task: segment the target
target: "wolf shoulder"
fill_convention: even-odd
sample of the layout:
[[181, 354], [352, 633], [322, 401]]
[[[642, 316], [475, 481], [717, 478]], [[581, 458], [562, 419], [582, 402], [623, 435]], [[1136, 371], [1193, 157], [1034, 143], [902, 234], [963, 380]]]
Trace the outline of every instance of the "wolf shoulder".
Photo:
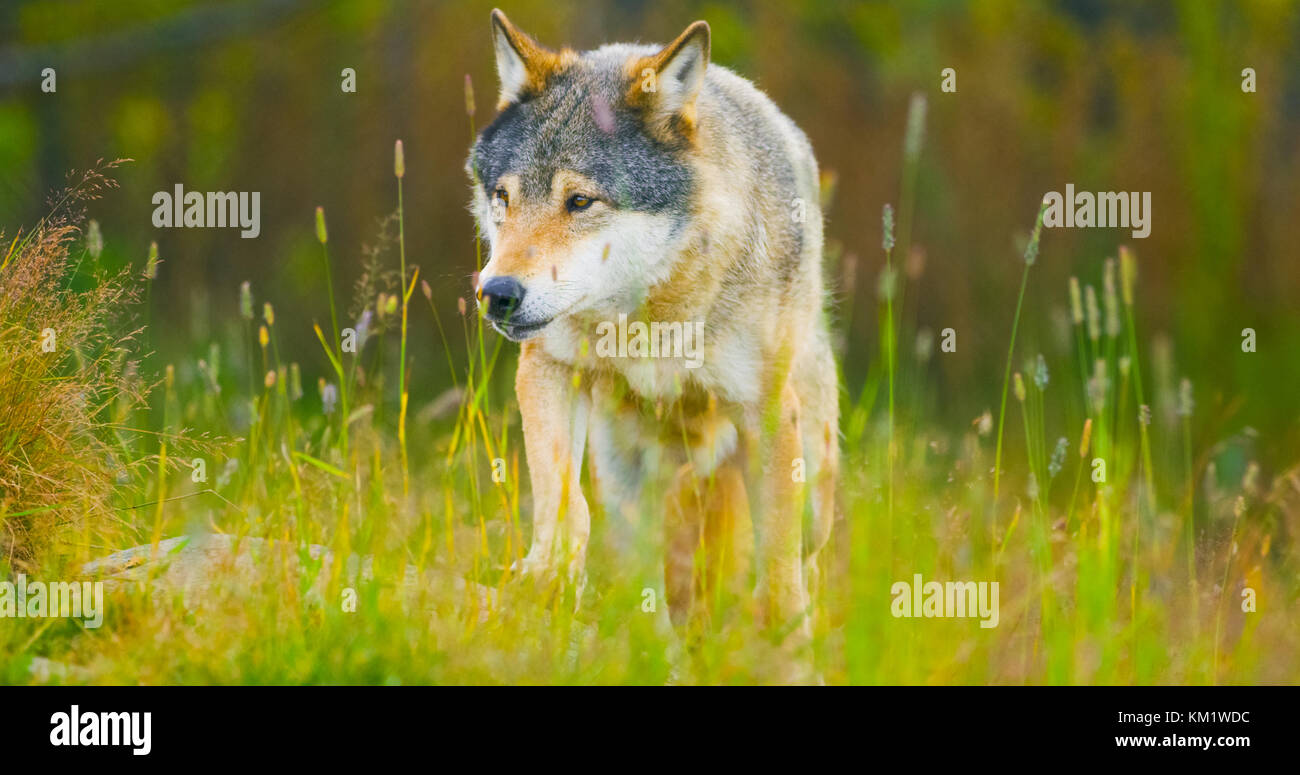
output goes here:
[[812, 146], [805, 132], [777, 106], [774, 101], [749, 80], [722, 65], [710, 62], [698, 103], [699, 120], [703, 131], [723, 141], [709, 146], [713, 151], [731, 157], [719, 161], [765, 167], [767, 175], [781, 172], [770, 167], [774, 164], [779, 168], [788, 163], [794, 179], [787, 182], [801, 195], [810, 196], [815, 202], [818, 188], [818, 168]]

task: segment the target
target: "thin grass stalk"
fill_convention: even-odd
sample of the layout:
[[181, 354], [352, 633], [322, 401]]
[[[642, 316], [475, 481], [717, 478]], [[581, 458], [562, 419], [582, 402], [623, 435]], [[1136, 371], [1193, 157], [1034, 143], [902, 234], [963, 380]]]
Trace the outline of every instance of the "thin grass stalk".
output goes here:
[[997, 433], [994, 472], [994, 489], [993, 498], [995, 506], [998, 499], [1000, 482], [1002, 446], [1006, 409], [1007, 394], [1010, 381], [1015, 348], [1015, 343], [1026, 291], [1030, 268], [1036, 260], [1043, 218], [1047, 205], [1045, 198], [1040, 206], [1031, 235], [1024, 254], [1025, 264], [1017, 300], [1007, 357], [1001, 396]]
[[404, 203], [403, 198], [404, 156], [402, 141], [397, 139], [395, 146], [394, 170], [397, 181], [400, 269], [402, 296], [399, 362], [399, 421], [398, 430], [403, 482], [403, 496], [409, 496], [410, 489], [409, 466], [407, 450], [406, 421], [409, 395], [407, 389], [406, 370], [406, 353], [408, 330], [408, 312], [410, 296], [414, 288], [415, 278], [413, 277], [409, 287], [406, 281], [406, 267], [404, 233]]

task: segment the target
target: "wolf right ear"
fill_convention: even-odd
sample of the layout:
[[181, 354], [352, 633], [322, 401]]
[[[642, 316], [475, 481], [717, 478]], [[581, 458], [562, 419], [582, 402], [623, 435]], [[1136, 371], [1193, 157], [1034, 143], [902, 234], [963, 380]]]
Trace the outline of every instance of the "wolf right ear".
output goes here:
[[563, 53], [557, 53], [539, 44], [528, 35], [511, 23], [501, 10], [493, 9], [491, 16], [496, 64], [500, 83], [499, 110], [543, 89], [548, 77], [562, 66], [565, 60]]

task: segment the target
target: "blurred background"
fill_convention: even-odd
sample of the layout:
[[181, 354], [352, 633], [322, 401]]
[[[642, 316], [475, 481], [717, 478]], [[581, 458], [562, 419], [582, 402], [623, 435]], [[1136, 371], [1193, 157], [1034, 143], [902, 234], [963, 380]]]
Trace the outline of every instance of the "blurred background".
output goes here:
[[[918, 91], [928, 99], [928, 120], [918, 173], [905, 311], [908, 330], [933, 332], [935, 355], [924, 364], [934, 409], [951, 420], [968, 420], [995, 404], [1021, 269], [1020, 246], [1045, 191], [1151, 191], [1152, 235], [1133, 241], [1125, 228], [1047, 231], [1030, 282], [1021, 352], [1043, 349], [1068, 359], [1067, 279], [1073, 274], [1100, 287], [1102, 262], [1126, 242], [1135, 249], [1140, 267], [1139, 326], [1148, 341], [1167, 340], [1177, 371], [1194, 379], [1198, 404], [1220, 428], [1268, 427], [1273, 454], [1295, 450], [1300, 359], [1300, 68], [1300, 11], [1286, 0], [1153, 2], [783, 2], [497, 0], [514, 22], [547, 45], [586, 48], [617, 40], [667, 41], [697, 18], [712, 25], [712, 59], [750, 78], [808, 133], [823, 169], [837, 178], [826, 230], [848, 388], [855, 395], [878, 348], [875, 294], [882, 265], [880, 207], [899, 201], [908, 100]], [[134, 159], [119, 175], [122, 187], [90, 208], [104, 231], [107, 261], [141, 268], [154, 239], [163, 262], [151, 294], [153, 364], [191, 362], [215, 339], [240, 335], [239, 283], [249, 279], [257, 299], [275, 303], [285, 360], [299, 360], [310, 383], [327, 368], [310, 325], [328, 318], [313, 227], [313, 209], [325, 207], [338, 287], [346, 298], [395, 203], [393, 140], [405, 141], [407, 256], [429, 282], [444, 320], [455, 320], [458, 297], [468, 296], [476, 258], [464, 163], [472, 128], [490, 122], [496, 91], [487, 2], [248, 0], [6, 0], [0, 4], [0, 226], [9, 236], [37, 220], [69, 171], [119, 156]], [[236, 229], [154, 229], [151, 196], [180, 182], [187, 191], [261, 191], [261, 237], [241, 240]], [[413, 401], [429, 401], [449, 382], [441, 355], [417, 352], [440, 347], [427, 306], [413, 306]], [[956, 329], [958, 353], [938, 355], [938, 331]], [[1244, 327], [1257, 330], [1258, 353], [1240, 352]], [[41, 70], [56, 68], [57, 92], [41, 92]], [[940, 92], [941, 70], [955, 68], [957, 92]], [[1256, 70], [1257, 92], [1242, 93], [1242, 69]], [[356, 69], [356, 93], [341, 91], [343, 68]], [[466, 115], [465, 75], [474, 84], [476, 115]]]

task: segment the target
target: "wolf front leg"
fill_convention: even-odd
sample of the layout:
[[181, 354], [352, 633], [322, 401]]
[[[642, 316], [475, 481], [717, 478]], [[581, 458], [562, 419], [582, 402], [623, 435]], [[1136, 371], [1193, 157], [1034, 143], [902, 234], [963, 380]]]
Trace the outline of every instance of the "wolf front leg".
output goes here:
[[786, 378], [774, 392], [760, 422], [761, 499], [756, 527], [757, 541], [757, 573], [756, 600], [762, 623], [781, 638], [788, 649], [798, 649], [807, 643], [812, 634], [807, 615], [808, 599], [804, 585], [801, 559], [803, 487], [792, 473], [793, 463], [802, 457], [800, 406], [796, 390]]
[[590, 410], [590, 400], [586, 385], [577, 385], [572, 369], [547, 356], [536, 342], [524, 342], [521, 349], [516, 379], [516, 393], [521, 413], [533, 501], [533, 535], [530, 550], [519, 566], [522, 572], [537, 579], [552, 579], [560, 568], [564, 568], [566, 580], [575, 584], [580, 595], [590, 526], [588, 506], [580, 487], [580, 476]]

